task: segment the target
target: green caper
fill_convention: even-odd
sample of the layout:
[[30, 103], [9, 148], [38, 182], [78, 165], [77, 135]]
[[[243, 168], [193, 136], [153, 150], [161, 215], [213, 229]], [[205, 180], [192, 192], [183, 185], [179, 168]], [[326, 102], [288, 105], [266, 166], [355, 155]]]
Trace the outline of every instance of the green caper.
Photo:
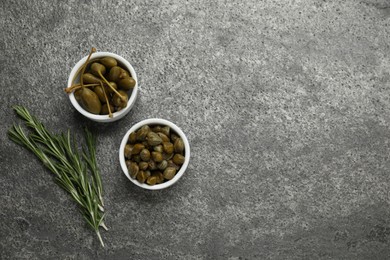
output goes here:
[[152, 131], [157, 133], [160, 132], [161, 132], [161, 126], [157, 125], [158, 126], [154, 126], [152, 129]]
[[80, 97], [80, 102], [83, 107], [89, 112], [95, 114], [99, 114], [101, 110], [101, 103], [96, 93], [91, 90], [87, 88], [83, 88]]
[[161, 161], [158, 165], [157, 163], [157, 168], [160, 170], [166, 170], [164, 169], [168, 167], [168, 162], [165, 160]]
[[171, 153], [169, 154], [164, 152], [162, 155], [163, 155], [163, 159], [166, 160], [170, 160], [173, 156], [175, 154]]
[[133, 133], [130, 133], [128, 141], [131, 145], [132, 144], [136, 143], [136, 132], [131, 132]]
[[[128, 98], [127, 92], [123, 91], [124, 90], [120, 90], [118, 91], [120, 95], [119, 95], [116, 93], [113, 95], [112, 102], [114, 105], [115, 106], [123, 108], [127, 106]], [[125, 97], [125, 100], [122, 99], [121, 96]]]
[[117, 66], [117, 62], [115, 58], [109, 57], [105, 57], [101, 59], [100, 62], [107, 68], [111, 68], [115, 66]]
[[152, 171], [157, 170], [157, 166], [155, 162], [152, 160], [151, 159], [148, 163], [148, 169], [150, 169]]
[[136, 178], [139, 182], [144, 183], [146, 180], [148, 176], [147, 175], [145, 171], [139, 171], [137, 175], [136, 174]]
[[174, 143], [179, 137], [177, 134], [173, 133], [171, 133], [171, 141]]
[[121, 79], [118, 82], [118, 86], [122, 89], [126, 90], [130, 90], [130, 89], [134, 88], [135, 84], [136, 84], [135, 80], [131, 77], [125, 77]]
[[151, 131], [147, 134], [147, 140], [149, 144], [149, 145], [154, 146], [158, 145], [162, 143], [162, 139], [155, 133]]
[[137, 164], [138, 163], [132, 162], [130, 163], [130, 167], [128, 167], [129, 174], [131, 178], [135, 178], [139, 172], [139, 168]]
[[94, 75], [100, 77], [106, 73], [106, 67], [103, 65], [97, 62], [96, 62], [92, 63], [92, 64], [90, 68], [90, 72]]
[[163, 142], [170, 142], [170, 140], [168, 136], [161, 132], [158, 132], [157, 135], [161, 138]]
[[[102, 107], [100, 114], [105, 115], [109, 114], [108, 106], [107, 104], [103, 104]], [[110, 104], [109, 106], [112, 113], [114, 111], [114, 107]]]
[[176, 169], [172, 167], [167, 167], [164, 171], [163, 175], [165, 179], [170, 180], [174, 177], [176, 173]]
[[135, 163], [140, 163], [141, 161], [140, 155], [138, 154], [134, 155], [132, 155], [132, 161], [137, 162]]
[[[130, 133], [128, 141], [128, 145], [133, 145], [133, 146], [130, 152], [132, 162], [136, 162], [139, 170], [137, 179], [141, 182], [151, 185], [162, 183], [166, 180], [171, 180], [181, 168], [185, 161], [184, 150], [184, 144], [182, 139], [176, 133], [171, 131], [170, 127], [158, 125], [153, 125], [151, 128], [149, 125], [145, 125], [134, 132]], [[172, 139], [172, 136], [175, 140], [175, 143]]]
[[124, 155], [126, 158], [130, 158], [132, 154], [133, 146], [134, 145], [126, 144], [125, 147], [124, 151]]
[[141, 160], [145, 161], [146, 162], [150, 160], [151, 155], [149, 150], [147, 149], [143, 149], [140, 153]]
[[101, 80], [93, 75], [94, 74], [89, 73], [85, 73], [82, 75], [83, 81], [83, 83], [94, 84], [100, 84]]
[[177, 165], [182, 165], [184, 163], [185, 159], [185, 157], [183, 155], [179, 154], [175, 154], [173, 157], [172, 161]]
[[109, 75], [108, 77], [110, 81], [117, 82], [122, 71], [122, 68], [118, 66], [115, 66], [110, 69]]
[[183, 154], [184, 148], [184, 143], [182, 139], [181, 138], [177, 138], [175, 142], [174, 143], [174, 148], [176, 153], [178, 153]]
[[146, 140], [146, 137], [150, 130], [149, 126], [147, 125], [142, 126], [139, 130], [138, 130], [136, 134], [136, 138], [138, 141], [142, 141]]
[[106, 103], [106, 99], [105, 97], [103, 88], [100, 86], [96, 86], [93, 91], [96, 93], [99, 98], [99, 99], [102, 103]]
[[149, 165], [148, 162], [143, 161], [139, 163], [139, 169], [141, 170], [145, 170], [143, 171], [147, 170]]
[[143, 144], [138, 143], [134, 145], [132, 150], [131, 153], [135, 155], [136, 154], [138, 154], [145, 148]]
[[153, 151], [151, 154], [152, 156], [153, 161], [157, 163], [163, 161], [163, 157], [161, 153]]
[[167, 136], [171, 135], [170, 134], [170, 127], [169, 126], [165, 126], [161, 128], [161, 132]]
[[170, 142], [164, 142], [162, 143], [164, 152], [168, 154], [172, 154], [174, 150], [174, 145]]
[[179, 168], [181, 167], [177, 165], [172, 161], [174, 160], [168, 160], [168, 167], [171, 167], [176, 169], [177, 170], [181, 169]]
[[161, 145], [156, 145], [158, 146], [154, 146], [153, 149], [154, 151], [158, 152], [163, 153], [163, 146]]
[[131, 163], [133, 162], [130, 160], [125, 160], [126, 167], [129, 168]]
[[155, 176], [152, 176], [148, 177], [148, 178], [146, 182], [147, 184], [151, 185], [155, 185], [157, 182], [157, 177]]
[[160, 171], [156, 171], [152, 173], [152, 176], [155, 176], [157, 179], [157, 184], [159, 184], [163, 182], [164, 181], [164, 177], [162, 173]]

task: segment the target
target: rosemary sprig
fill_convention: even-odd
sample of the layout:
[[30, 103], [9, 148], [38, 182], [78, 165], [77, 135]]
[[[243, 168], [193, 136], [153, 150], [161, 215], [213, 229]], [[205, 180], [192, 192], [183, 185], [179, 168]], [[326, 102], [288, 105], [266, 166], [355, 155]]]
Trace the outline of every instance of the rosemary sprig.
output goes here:
[[86, 147], [80, 153], [75, 139], [71, 137], [70, 130], [65, 134], [56, 135], [48, 131], [44, 125], [35, 117], [31, 115], [27, 109], [21, 106], [14, 106], [13, 108], [19, 116], [23, 119], [25, 123], [33, 132], [27, 135], [20, 125], [14, 125], [8, 132], [10, 139], [16, 143], [25, 147], [34, 153], [42, 162], [55, 176], [55, 180], [58, 185], [68, 192], [78, 205], [83, 216], [86, 221], [96, 233], [102, 246], [104, 245], [99, 229], [99, 227], [107, 228], [104, 223], [104, 219], [103, 188], [99, 169], [97, 165], [96, 154], [96, 141], [94, 136], [85, 128], [85, 135]]

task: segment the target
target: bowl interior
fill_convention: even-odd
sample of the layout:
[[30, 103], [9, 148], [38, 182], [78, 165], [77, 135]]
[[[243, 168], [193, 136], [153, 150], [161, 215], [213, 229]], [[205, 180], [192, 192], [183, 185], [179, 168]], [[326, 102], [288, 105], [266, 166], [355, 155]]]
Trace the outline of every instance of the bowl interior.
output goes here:
[[[188, 140], [186, 136], [180, 128], [171, 122], [163, 119], [154, 118], [152, 119], [147, 119], [140, 122], [136, 124], [128, 130], [124, 137], [123, 137], [119, 151], [119, 156], [121, 167], [124, 173], [129, 180], [138, 186], [145, 189], [152, 190], [157, 190], [166, 188], [172, 185], [178, 181], [182, 176], [186, 170], [189, 163], [190, 157], [190, 148]], [[131, 133], [139, 129], [145, 125], [150, 125], [148, 126], [157, 125], [166, 125], [170, 127], [172, 131], [178, 134], [183, 141], [184, 142], [185, 152], [184, 154], [185, 160], [179, 171], [176, 174], [173, 179], [167, 181], [162, 183], [151, 186], [147, 184], [138, 182], [136, 179], [131, 178], [128, 172], [125, 161], [124, 152], [125, 146], [129, 137]]]
[[[122, 57], [116, 54], [108, 52], [99, 52], [97, 53], [93, 53], [90, 60], [95, 60], [99, 58], [106, 57], [111, 57], [116, 59], [121, 67], [126, 68], [130, 73], [136, 82], [136, 84], [132, 90], [128, 92], [129, 95], [129, 99], [126, 107], [118, 112], [114, 112], [112, 119], [107, 115], [99, 115], [93, 114], [85, 110], [76, 100], [73, 92], [68, 95], [72, 104], [80, 113], [89, 118], [95, 121], [102, 122], [110, 122], [115, 121], [121, 118], [127, 114], [131, 109], [134, 105], [138, 92], [138, 81], [136, 73], [134, 69], [130, 63]], [[68, 80], [68, 87], [72, 86], [72, 83], [76, 83], [80, 82], [80, 69], [87, 59], [87, 55], [77, 63], [72, 70]]]

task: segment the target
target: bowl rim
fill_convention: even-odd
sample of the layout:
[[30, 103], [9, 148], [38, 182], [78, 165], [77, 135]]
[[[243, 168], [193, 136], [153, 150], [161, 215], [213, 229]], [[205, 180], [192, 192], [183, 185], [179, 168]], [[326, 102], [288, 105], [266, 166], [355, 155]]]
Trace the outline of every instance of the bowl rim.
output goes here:
[[[82, 108], [75, 98], [73, 91], [68, 95], [70, 100], [75, 109], [79, 112], [84, 116], [92, 120], [99, 122], [112, 122], [120, 119], [126, 115], [131, 109], [134, 105], [138, 94], [138, 81], [136, 73], [133, 67], [126, 59], [119, 55], [114, 53], [108, 52], [96, 52], [91, 55], [91, 60], [94, 59], [104, 57], [112, 57], [116, 59], [129, 70], [136, 83], [129, 98], [126, 108], [114, 113], [116, 115], [111, 118], [107, 115], [99, 115], [93, 114], [89, 112]], [[80, 68], [84, 64], [88, 57], [89, 56], [85, 56], [75, 64], [68, 78], [67, 88], [72, 85], [73, 79]]]
[[[172, 185], [178, 181], [182, 176], [186, 170], [188, 166], [190, 158], [190, 148], [188, 140], [186, 136], [182, 130], [175, 124], [165, 119], [157, 118], [150, 118], [141, 121], [132, 126], [126, 133], [122, 139], [119, 151], [119, 157], [120, 163], [122, 170], [125, 175], [131, 182], [139, 187], [149, 190], [158, 190], [170, 187]], [[131, 178], [128, 172], [125, 161], [124, 152], [125, 145], [126, 145], [130, 134], [145, 125], [166, 125], [168, 126], [181, 137], [184, 143], [185, 151], [185, 160], [180, 170], [176, 174], [173, 179], [170, 180], [163, 183], [150, 186], [144, 183], [140, 183], [135, 179]]]

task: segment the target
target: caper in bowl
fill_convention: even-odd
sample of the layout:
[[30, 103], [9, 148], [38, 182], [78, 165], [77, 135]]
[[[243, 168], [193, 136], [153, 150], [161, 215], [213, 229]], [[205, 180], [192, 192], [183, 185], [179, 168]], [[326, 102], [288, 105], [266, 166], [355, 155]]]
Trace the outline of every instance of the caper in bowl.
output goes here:
[[119, 152], [119, 158], [122, 170], [128, 179], [135, 184], [140, 187], [151, 190], [157, 190], [166, 188], [178, 181], [186, 170], [190, 157], [190, 148], [187, 138], [181, 129], [170, 121], [162, 119], [155, 118], [144, 120], [134, 125], [125, 135], [122, 140]]
[[97, 52], [93, 47], [91, 53], [79, 61], [71, 71], [68, 81], [68, 85], [65, 90], [69, 95], [70, 100], [73, 106], [83, 115], [92, 120], [99, 122], [110, 122], [118, 120], [127, 114], [131, 109], [134, 106], [138, 92], [138, 83], [136, 74], [134, 69], [130, 63], [122, 57], [116, 54], [108, 52]]

